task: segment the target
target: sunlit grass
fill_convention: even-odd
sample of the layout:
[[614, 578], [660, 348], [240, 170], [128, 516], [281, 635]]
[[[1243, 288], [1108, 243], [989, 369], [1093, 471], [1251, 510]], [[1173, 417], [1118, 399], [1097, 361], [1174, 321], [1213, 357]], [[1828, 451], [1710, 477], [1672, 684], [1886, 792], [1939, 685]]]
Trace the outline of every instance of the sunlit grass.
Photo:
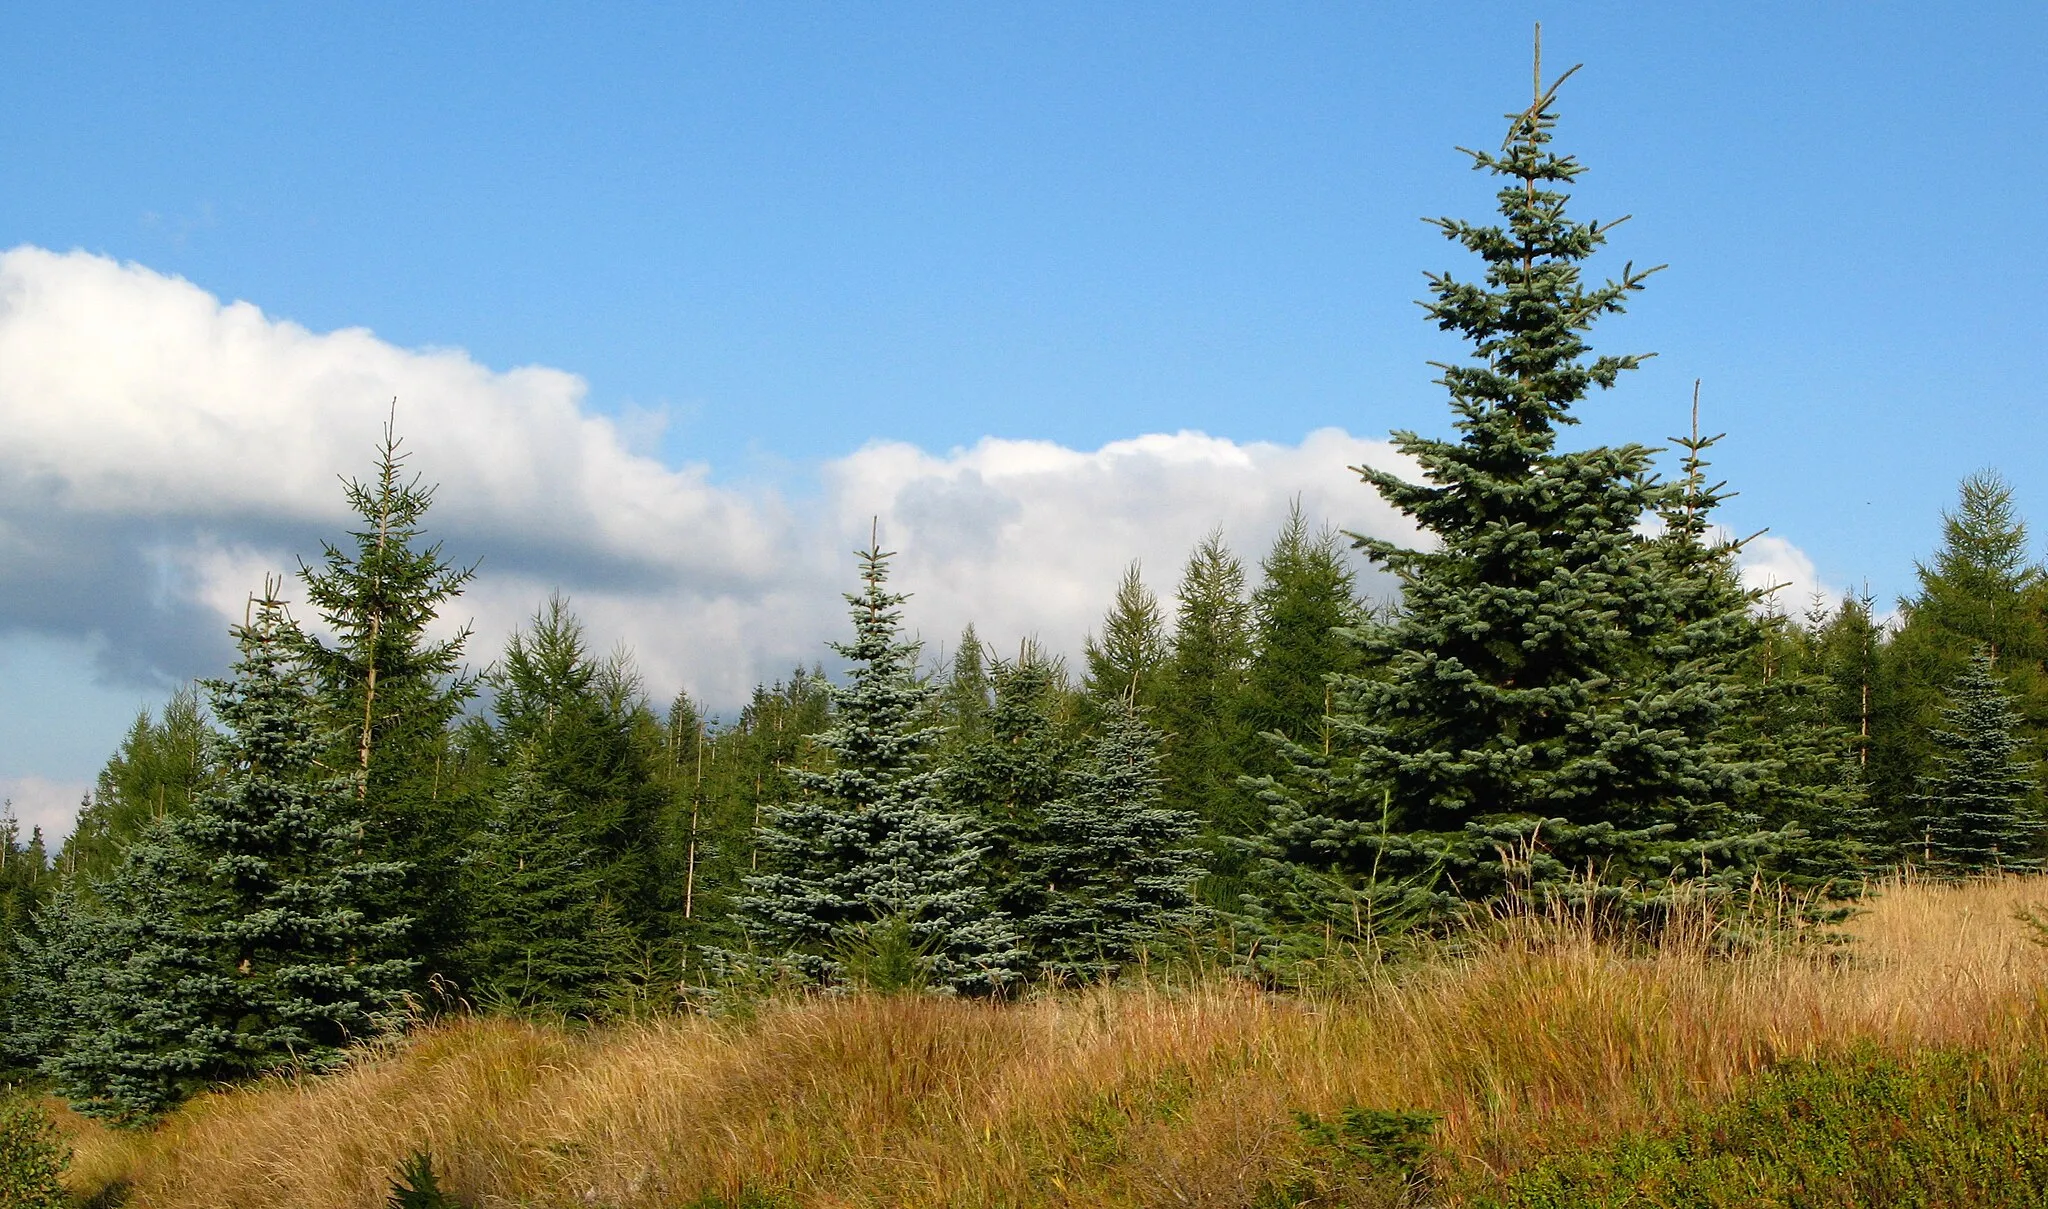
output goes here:
[[1265, 1205], [1319, 1160], [1294, 1115], [1357, 1106], [1435, 1110], [1446, 1186], [1527, 1168], [1543, 1155], [1622, 1136], [1721, 1098], [1776, 1061], [1841, 1054], [1861, 1045], [1905, 1053], [1938, 1045], [1996, 1056], [2043, 1049], [2048, 956], [2014, 912], [2048, 898], [2048, 879], [2012, 879], [1957, 886], [1889, 882], [1847, 929], [1848, 945], [1728, 946], [1713, 920], [1677, 929], [1656, 948], [1629, 952], [1602, 942], [1584, 920], [1515, 921], [1420, 961], [1361, 976], [1343, 993], [1283, 996], [1214, 978], [1183, 986], [1164, 979], [1001, 1006], [906, 995], [771, 1003], [744, 1024], [687, 1015], [586, 1032], [495, 1018], [440, 1023], [330, 1079], [249, 1087], [203, 1098], [149, 1133], [119, 1133], [67, 1118], [77, 1144], [72, 1185], [84, 1192], [123, 1179], [136, 1207], [362, 1209], [382, 1205], [394, 1167], [412, 1150], [431, 1150], [450, 1190], [471, 1204], [647, 1207], [729, 1202], [810, 1206]]

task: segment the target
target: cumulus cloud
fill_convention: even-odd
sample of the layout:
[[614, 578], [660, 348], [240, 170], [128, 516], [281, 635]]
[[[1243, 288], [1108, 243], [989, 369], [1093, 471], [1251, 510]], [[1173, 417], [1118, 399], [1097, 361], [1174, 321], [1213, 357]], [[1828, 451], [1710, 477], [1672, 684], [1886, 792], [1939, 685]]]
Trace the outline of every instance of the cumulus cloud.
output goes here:
[[1298, 495], [1309, 515], [1385, 536], [1406, 530], [1346, 466], [1391, 463], [1389, 446], [1324, 429], [1296, 445], [1240, 444], [1195, 433], [1149, 435], [1084, 452], [1044, 442], [993, 440], [938, 455], [899, 443], [874, 444], [819, 468], [818, 491], [793, 502], [772, 491], [717, 485], [704, 465], [669, 466], [644, 453], [646, 416], [615, 422], [588, 409], [581, 379], [550, 368], [493, 371], [458, 351], [400, 349], [359, 328], [319, 334], [140, 266], [23, 246], [0, 258], [0, 630], [93, 639], [106, 676], [168, 683], [220, 669], [227, 656], [225, 628], [266, 575], [289, 570], [348, 525], [336, 477], [366, 471], [372, 441], [393, 397], [414, 470], [440, 487], [430, 526], [454, 559], [481, 559], [482, 573], [460, 609], [476, 625], [478, 660], [486, 660], [551, 590], [567, 592], [599, 642], [629, 644], [656, 692], [684, 686], [718, 706], [738, 702], [758, 679], [816, 659], [843, 626], [840, 600], [873, 517], [898, 558], [895, 584], [915, 594], [909, 621], [937, 645], [974, 619], [993, 640], [1034, 635], [1054, 650], [1077, 651], [1132, 557], [1165, 597], [1190, 546], [1215, 527], [1254, 561]]

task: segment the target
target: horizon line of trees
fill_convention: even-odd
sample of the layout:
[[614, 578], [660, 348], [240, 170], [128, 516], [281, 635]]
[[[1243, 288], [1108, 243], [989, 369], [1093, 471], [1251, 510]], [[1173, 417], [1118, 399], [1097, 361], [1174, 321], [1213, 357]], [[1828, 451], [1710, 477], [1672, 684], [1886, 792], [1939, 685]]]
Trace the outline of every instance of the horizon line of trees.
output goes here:
[[[1027, 641], [998, 653], [969, 626], [944, 668], [923, 668], [879, 539], [862, 551], [841, 680], [800, 667], [722, 722], [684, 693], [658, 709], [624, 652], [601, 655], [566, 600], [552, 596], [481, 674], [466, 669], [467, 630], [437, 641], [428, 631], [475, 574], [426, 537], [433, 490], [407, 474], [397, 435], [387, 426], [370, 480], [345, 485], [358, 527], [297, 572], [318, 630], [292, 619], [274, 580], [252, 602], [232, 668], [136, 719], [57, 854], [0, 818], [0, 1052], [88, 1112], [138, 1122], [219, 1081], [337, 1063], [350, 1045], [452, 1005], [594, 1018], [679, 1004], [709, 989], [868, 986], [991, 996], [1098, 981], [1188, 951], [1277, 985], [1331, 952], [1373, 953], [1389, 931], [1455, 920], [1471, 903], [1592, 896], [1651, 928], [1677, 896], [1785, 888], [1826, 901], [1903, 862], [1949, 876], [2035, 868], [2043, 853], [2041, 760], [2048, 754], [2048, 582], [2004, 481], [1988, 471], [1966, 478], [1937, 550], [1889, 627], [1862, 596], [1790, 614], [1740, 581], [1696, 419], [1674, 481], [1659, 480], [1645, 445], [1559, 449], [1574, 406], [1639, 360], [1592, 352], [1586, 333], [1644, 287], [1648, 272], [1588, 283], [1579, 270], [1610, 228], [1567, 217], [1565, 189], [1583, 168], [1550, 148], [1555, 85], [1475, 164], [1501, 180], [1497, 222], [1438, 224], [1484, 266], [1478, 280], [1431, 276], [1430, 319], [1471, 346], [1443, 375], [1456, 437], [1395, 433], [1423, 480], [1358, 469], [1432, 540], [1423, 550], [1313, 527], [1297, 506], [1254, 571], [1214, 533], [1193, 549], [1167, 602], [1130, 566], [1076, 668]], [[1346, 538], [1399, 578], [1397, 602], [1364, 601], [1345, 557]]]

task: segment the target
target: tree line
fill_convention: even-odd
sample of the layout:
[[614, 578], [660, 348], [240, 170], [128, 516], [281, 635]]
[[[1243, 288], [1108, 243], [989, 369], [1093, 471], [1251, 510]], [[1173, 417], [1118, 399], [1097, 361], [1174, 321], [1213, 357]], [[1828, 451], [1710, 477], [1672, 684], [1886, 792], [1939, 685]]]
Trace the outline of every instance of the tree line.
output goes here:
[[[1866, 594], [1795, 610], [1741, 582], [1696, 417], [1668, 482], [1643, 444], [1561, 449], [1574, 407], [1639, 362], [1590, 348], [1590, 329], [1645, 287], [1649, 271], [1589, 282], [1580, 269], [1610, 230], [1565, 212], [1578, 161], [1551, 149], [1555, 86], [1514, 117], [1500, 151], [1471, 153], [1500, 183], [1496, 220], [1438, 224], [1482, 266], [1476, 279], [1430, 276], [1429, 318], [1471, 350], [1442, 373], [1455, 436], [1394, 435], [1422, 479], [1359, 468], [1426, 536], [1418, 549], [1316, 527], [1297, 508], [1253, 567], [1214, 533], [1196, 546], [1164, 599], [1130, 566], [1076, 667], [1027, 640], [998, 650], [969, 627], [940, 666], [911, 639], [879, 537], [860, 553], [839, 677], [799, 667], [723, 718], [686, 694], [655, 704], [625, 652], [602, 654], [566, 599], [551, 597], [480, 674], [466, 666], [470, 633], [435, 629], [475, 574], [427, 536], [432, 500], [387, 427], [370, 477], [345, 487], [357, 525], [297, 571], [308, 617], [294, 617], [276, 580], [252, 597], [232, 667], [135, 720], [57, 853], [0, 821], [0, 1013], [5, 1055], [89, 1112], [140, 1121], [221, 1080], [333, 1065], [353, 1043], [454, 1006], [597, 1019], [763, 988], [902, 987], [997, 997], [1114, 978], [1140, 964], [1197, 955], [1274, 982], [1317, 955], [1366, 952], [1396, 930], [1454, 920], [1474, 902], [1592, 896], [1651, 927], [1677, 896], [1789, 889], [1821, 901], [1854, 895], [1869, 875], [1906, 862], [1946, 876], [2033, 868], [2042, 854], [2040, 762], [2048, 745], [2048, 582], [2003, 479], [1969, 477], [1914, 593], [1887, 622]], [[1362, 599], [1346, 543], [1395, 574], [1397, 599]]]

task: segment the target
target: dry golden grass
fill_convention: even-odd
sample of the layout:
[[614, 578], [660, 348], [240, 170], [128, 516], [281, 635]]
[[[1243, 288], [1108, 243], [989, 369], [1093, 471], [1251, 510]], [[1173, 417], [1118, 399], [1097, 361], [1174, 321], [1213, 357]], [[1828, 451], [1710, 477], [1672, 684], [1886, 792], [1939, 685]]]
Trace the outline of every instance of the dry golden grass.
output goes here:
[[412, 1149], [431, 1150], [450, 1190], [476, 1206], [673, 1206], [749, 1192], [804, 1206], [1246, 1206], [1303, 1160], [1293, 1110], [1331, 1111], [1347, 1103], [1441, 1110], [1440, 1140], [1467, 1172], [1512, 1170], [1544, 1151], [1644, 1124], [1721, 1093], [1778, 1058], [1821, 1056], [1864, 1041], [1899, 1048], [1954, 1044], [2003, 1053], [2048, 1041], [2048, 950], [2032, 943], [2014, 910], [2048, 899], [2048, 878], [1958, 886], [1890, 883], [1850, 928], [1853, 944], [1724, 956], [1682, 935], [1650, 953], [1622, 954], [1569, 923], [1504, 927], [1501, 936], [1327, 997], [1280, 997], [1225, 983], [1112, 989], [1000, 1007], [922, 997], [864, 997], [771, 1006], [746, 1025], [684, 1017], [582, 1033], [495, 1019], [434, 1026], [330, 1079], [253, 1087], [205, 1097], [150, 1133], [118, 1133], [68, 1118], [78, 1148], [71, 1180], [81, 1191], [128, 1180], [132, 1205], [152, 1209], [369, 1209], [382, 1204], [393, 1167]]

